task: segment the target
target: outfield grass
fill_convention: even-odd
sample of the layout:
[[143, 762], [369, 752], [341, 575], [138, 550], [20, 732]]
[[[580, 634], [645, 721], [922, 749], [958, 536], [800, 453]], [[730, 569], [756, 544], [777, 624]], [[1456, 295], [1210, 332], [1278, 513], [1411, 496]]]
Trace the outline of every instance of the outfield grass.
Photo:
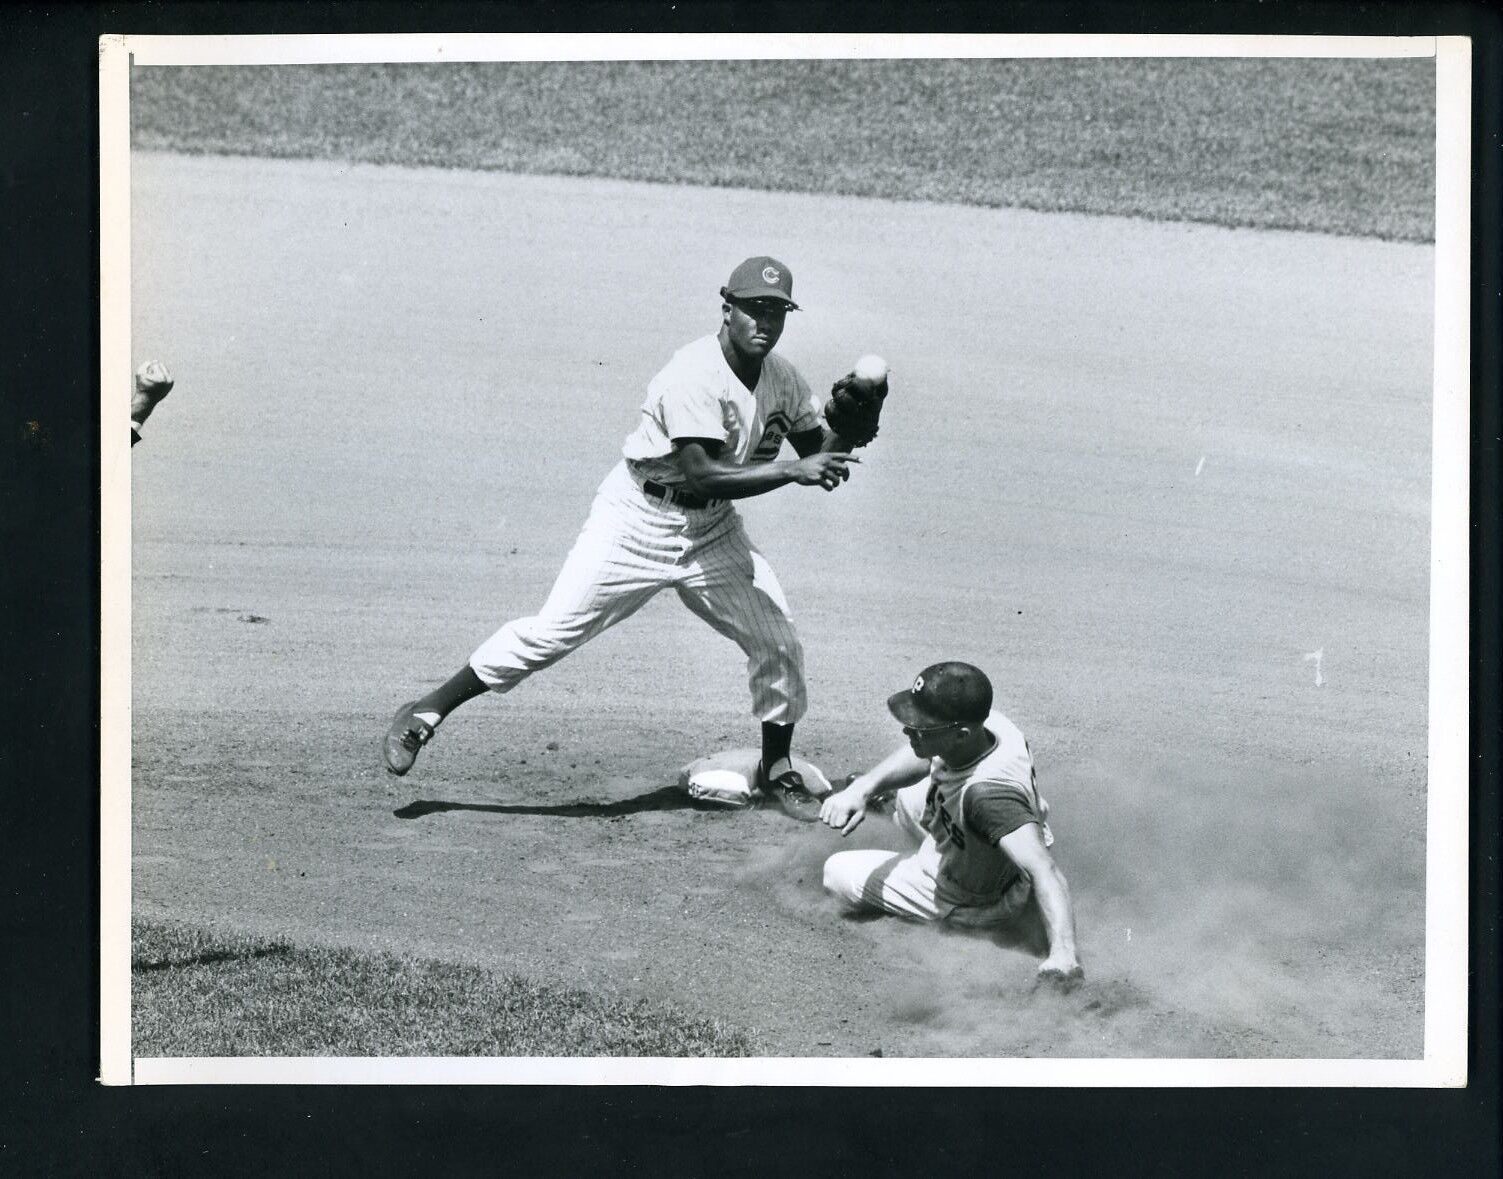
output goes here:
[[1433, 60], [1065, 59], [1061, 60], [502, 63], [379, 66], [138, 68], [132, 75], [134, 142], [140, 148], [458, 167], [1091, 212], [1419, 240], [1433, 239], [1434, 71]]
[[607, 1056], [724, 1057], [752, 1055], [753, 1044], [745, 1032], [662, 1005], [605, 999], [585, 992], [461, 964], [327, 948], [299, 948], [282, 941], [219, 933], [184, 925], [138, 922], [131, 933], [135, 1056]]

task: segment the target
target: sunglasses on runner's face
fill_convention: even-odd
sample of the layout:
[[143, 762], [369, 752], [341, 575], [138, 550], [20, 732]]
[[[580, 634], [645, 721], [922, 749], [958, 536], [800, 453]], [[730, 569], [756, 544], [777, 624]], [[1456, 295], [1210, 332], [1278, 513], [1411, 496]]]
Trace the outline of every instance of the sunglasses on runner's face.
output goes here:
[[944, 724], [931, 726], [919, 726], [905, 725], [902, 729], [905, 735], [922, 737], [926, 738], [960, 726], [961, 722], [952, 722]]

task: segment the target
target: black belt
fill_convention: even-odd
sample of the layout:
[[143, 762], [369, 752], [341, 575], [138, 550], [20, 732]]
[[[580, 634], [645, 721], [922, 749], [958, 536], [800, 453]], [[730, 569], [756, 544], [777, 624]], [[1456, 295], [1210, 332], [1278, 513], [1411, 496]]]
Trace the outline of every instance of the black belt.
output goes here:
[[669, 486], [650, 479], [644, 479], [641, 485], [643, 490], [647, 495], [656, 497], [666, 503], [689, 509], [698, 510], [718, 506], [725, 501], [717, 499], [709, 499], [689, 493], [676, 486]]

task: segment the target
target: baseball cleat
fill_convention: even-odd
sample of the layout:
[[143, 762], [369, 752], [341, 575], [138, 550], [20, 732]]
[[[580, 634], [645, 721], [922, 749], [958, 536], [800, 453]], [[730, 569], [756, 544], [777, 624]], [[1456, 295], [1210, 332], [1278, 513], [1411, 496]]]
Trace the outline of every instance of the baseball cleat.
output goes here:
[[433, 737], [435, 729], [412, 713], [416, 701], [406, 703], [398, 711], [381, 743], [382, 760], [388, 772], [397, 776], [405, 775], [412, 767], [420, 750]]
[[786, 814], [797, 821], [813, 824], [819, 820], [821, 803], [807, 788], [801, 775], [791, 767], [775, 778], [769, 779], [759, 765], [760, 786], [765, 796], [775, 800]]

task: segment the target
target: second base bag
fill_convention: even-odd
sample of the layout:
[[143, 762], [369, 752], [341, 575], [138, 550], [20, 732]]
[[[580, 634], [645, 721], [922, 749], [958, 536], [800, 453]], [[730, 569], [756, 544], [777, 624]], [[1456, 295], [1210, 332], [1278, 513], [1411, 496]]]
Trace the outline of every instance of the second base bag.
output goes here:
[[[702, 757], [684, 767], [680, 773], [678, 784], [695, 801], [709, 805], [733, 808], [744, 808], [753, 805], [760, 797], [756, 787], [760, 750], [747, 748], [730, 750]], [[794, 769], [800, 773], [810, 793], [818, 797], [830, 794], [832, 786], [821, 770], [805, 759], [794, 756], [791, 760]]]

